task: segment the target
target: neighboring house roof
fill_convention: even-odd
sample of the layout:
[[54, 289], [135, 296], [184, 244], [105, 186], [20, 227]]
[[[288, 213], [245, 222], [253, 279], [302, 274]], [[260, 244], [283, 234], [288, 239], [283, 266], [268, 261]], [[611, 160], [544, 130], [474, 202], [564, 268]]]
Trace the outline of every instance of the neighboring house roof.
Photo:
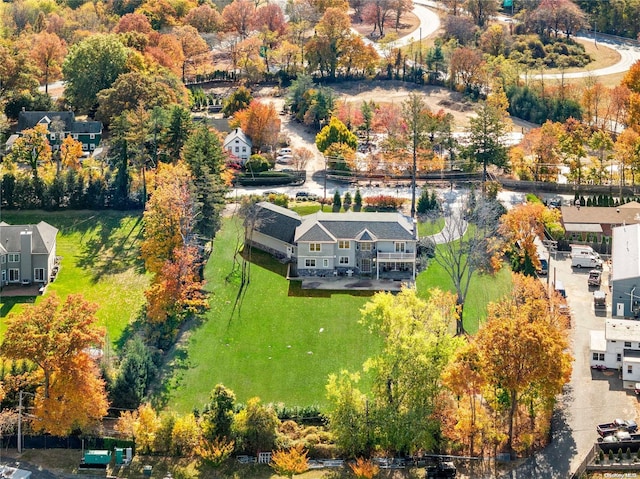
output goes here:
[[103, 127], [102, 123], [98, 121], [75, 121], [75, 114], [71, 111], [19, 111], [17, 132], [21, 132], [26, 129], [32, 128], [39, 124], [44, 124], [49, 129], [51, 123], [57, 118], [64, 123], [63, 131], [80, 134], [101, 134]]
[[303, 224], [296, 230], [295, 242], [315, 242], [345, 240], [372, 241], [374, 237], [377, 241], [391, 240], [396, 241], [417, 241], [417, 230], [412, 220], [397, 212], [387, 213], [372, 212], [362, 213], [358, 212], [332, 213], [317, 212], [317, 213], [303, 217]]
[[295, 231], [302, 221], [301, 217], [295, 212], [268, 202], [259, 202], [254, 206], [253, 213], [244, 223], [255, 220], [254, 229], [259, 232], [287, 243], [293, 243]]
[[607, 351], [607, 342], [605, 332], [600, 330], [591, 330], [590, 333], [590, 350], [595, 351]]
[[640, 223], [640, 203], [633, 201], [617, 207], [593, 207], [561, 206], [562, 221], [566, 231], [583, 232], [602, 232], [600, 225], [610, 225], [631, 224]]
[[43, 221], [35, 225], [10, 225], [6, 223], [0, 223], [0, 242], [6, 252], [21, 252], [21, 243], [20, 236], [23, 231], [31, 231], [32, 235], [32, 254], [46, 254], [50, 253], [55, 245], [58, 229]]
[[247, 136], [240, 128], [235, 128], [226, 136], [223, 143], [223, 147], [225, 148], [231, 143], [235, 141], [236, 139], [244, 143], [249, 146], [253, 145], [251, 141]]
[[605, 336], [608, 341], [636, 341], [640, 340], [640, 321], [636, 321], [625, 319], [607, 319], [605, 325]]
[[612, 229], [612, 281], [640, 277], [640, 224], [631, 224], [617, 227]]

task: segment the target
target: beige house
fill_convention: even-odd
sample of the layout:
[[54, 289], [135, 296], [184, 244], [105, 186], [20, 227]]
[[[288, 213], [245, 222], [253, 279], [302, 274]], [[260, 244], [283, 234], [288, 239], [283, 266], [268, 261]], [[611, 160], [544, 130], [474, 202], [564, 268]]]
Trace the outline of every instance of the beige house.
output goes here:
[[606, 207], [562, 206], [561, 211], [562, 216], [561, 220], [566, 233], [565, 237], [570, 241], [585, 242], [601, 242], [603, 237], [612, 238], [612, 228], [620, 226], [640, 223], [640, 203], [633, 201], [617, 207]]

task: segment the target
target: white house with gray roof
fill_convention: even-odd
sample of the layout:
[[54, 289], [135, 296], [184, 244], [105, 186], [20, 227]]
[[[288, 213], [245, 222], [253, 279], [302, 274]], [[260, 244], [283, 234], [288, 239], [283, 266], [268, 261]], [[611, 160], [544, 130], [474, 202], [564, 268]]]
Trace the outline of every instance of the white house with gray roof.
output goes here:
[[326, 213], [322, 211], [302, 217], [291, 211], [262, 201], [257, 204], [253, 222], [247, 224], [247, 242], [280, 258], [286, 259], [292, 263], [290, 277], [364, 276], [379, 279], [416, 280], [416, 252], [418, 239], [417, 226], [412, 219], [396, 212], [387, 213], [367, 212]]
[[628, 225], [612, 228], [611, 280], [610, 278], [612, 302], [612, 317], [638, 317], [640, 313], [640, 224], [628, 224]]
[[252, 143], [248, 136], [243, 131], [241, 128], [236, 128], [228, 133], [223, 142], [223, 148], [228, 151], [231, 157], [237, 159], [243, 164], [250, 158], [252, 149]]
[[624, 319], [606, 319], [604, 331], [591, 331], [590, 349], [591, 355], [590, 366], [605, 365], [607, 368], [621, 370], [623, 382], [625, 388], [632, 388], [635, 383], [640, 381], [640, 321]]
[[10, 225], [4, 222], [0, 222], [0, 271], [1, 279], [0, 286], [15, 284], [48, 283], [56, 265], [56, 237], [59, 230], [47, 223], [42, 221], [36, 225]]

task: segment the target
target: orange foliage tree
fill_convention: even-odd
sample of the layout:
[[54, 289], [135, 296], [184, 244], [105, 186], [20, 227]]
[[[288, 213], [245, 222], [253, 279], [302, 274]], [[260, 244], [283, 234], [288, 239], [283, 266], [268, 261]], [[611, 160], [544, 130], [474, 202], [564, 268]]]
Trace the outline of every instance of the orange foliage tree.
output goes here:
[[291, 479], [294, 475], [301, 474], [307, 471], [309, 466], [308, 461], [307, 452], [303, 449], [302, 445], [298, 445], [286, 450], [280, 450], [273, 452], [272, 457], [271, 467], [275, 470], [277, 474], [287, 477]]
[[56, 434], [63, 434], [74, 428], [83, 429], [106, 414], [107, 404], [105, 389], [97, 367], [86, 351], [91, 347], [101, 345], [104, 340], [104, 329], [95, 327], [97, 306], [84, 300], [81, 295], [69, 295], [61, 306], [58, 296], [53, 293], [36, 305], [26, 307], [19, 315], [10, 315], [7, 321], [7, 329], [0, 351], [5, 358], [31, 361], [38, 366], [42, 381], [36, 395], [34, 428]]
[[350, 468], [357, 479], [371, 479], [377, 475], [380, 469], [377, 465], [373, 464], [372, 460], [367, 460], [361, 457], [357, 458], [355, 463], [349, 463]]
[[266, 104], [254, 99], [250, 102], [249, 107], [235, 113], [232, 122], [235, 125], [239, 125], [242, 129], [251, 139], [253, 147], [258, 151], [262, 151], [264, 147], [276, 145], [281, 123], [273, 103]]
[[34, 36], [32, 48], [30, 51], [30, 56], [35, 62], [41, 73], [40, 78], [45, 86], [45, 93], [48, 94], [48, 84], [50, 80], [59, 78], [62, 72], [61, 65], [67, 51], [66, 42], [58, 37], [55, 33], [49, 33], [45, 31]]

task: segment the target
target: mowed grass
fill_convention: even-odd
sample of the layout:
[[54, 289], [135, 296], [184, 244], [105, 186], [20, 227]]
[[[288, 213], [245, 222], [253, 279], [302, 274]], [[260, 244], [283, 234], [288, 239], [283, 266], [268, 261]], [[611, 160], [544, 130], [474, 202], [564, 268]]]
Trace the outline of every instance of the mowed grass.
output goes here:
[[[164, 384], [164, 398], [169, 409], [185, 413], [201, 407], [207, 402], [210, 391], [220, 382], [233, 391], [241, 403], [254, 396], [260, 397], [263, 402], [284, 403], [288, 406], [326, 405], [325, 388], [329, 374], [345, 369], [352, 372], [361, 371], [363, 362], [381, 349], [380, 341], [359, 325], [360, 309], [374, 293], [362, 293], [315, 291], [301, 291], [298, 282], [288, 282], [285, 277], [286, 266], [271, 259], [268, 255], [254, 251], [247, 266], [248, 285], [240, 292], [241, 259], [238, 255], [234, 266], [234, 250], [244, 237], [240, 221], [235, 218], [225, 220], [222, 228], [215, 240], [213, 251], [205, 270], [210, 296], [211, 309], [176, 352], [172, 366], [173, 378]], [[509, 290], [511, 282], [509, 272], [504, 270], [495, 277], [474, 277], [465, 311], [465, 328], [474, 333], [486, 314], [484, 308], [488, 301], [497, 299]], [[427, 288], [435, 286], [450, 290], [451, 282], [438, 265], [434, 262], [420, 275], [418, 281], [419, 295], [427, 297]], [[366, 380], [361, 388], [368, 388]]]
[[302, 291], [299, 282], [288, 282], [284, 276], [286, 266], [274, 261], [267, 255], [254, 251], [247, 273], [250, 283], [240, 292], [241, 257], [234, 266], [234, 251], [243, 237], [240, 220], [226, 219], [214, 242], [214, 249], [206, 267], [205, 274], [211, 294], [211, 308], [202, 324], [191, 332], [186, 349], [177, 353], [174, 365], [174, 380], [166, 385], [169, 409], [186, 412], [203, 405], [216, 384], [221, 383], [233, 390], [238, 400], [242, 402], [257, 395], [264, 402], [283, 402], [290, 406], [326, 405], [325, 390], [328, 375], [343, 370], [360, 371], [364, 360], [380, 349], [379, 340], [358, 323], [360, 316], [359, 310], [374, 293], [317, 291]]
[[[46, 221], [59, 229], [57, 240], [57, 255], [62, 257], [61, 268], [56, 280], [48, 285], [46, 295], [55, 292], [63, 299], [70, 293], [81, 293], [86, 299], [99, 305], [97, 313], [101, 325], [106, 328], [109, 341], [114, 344], [118, 342], [128, 324], [137, 318], [144, 301], [143, 291], [148, 286], [148, 277], [144, 273], [139, 251], [141, 236], [141, 212], [91, 211], [68, 211], [60, 212], [28, 211], [22, 212], [2, 211], [2, 220], [10, 224], [36, 224], [41, 221]], [[0, 297], [0, 333], [4, 332], [6, 325], [5, 317], [12, 312], [18, 312], [23, 308], [24, 299]], [[36, 297], [37, 302], [43, 297]], [[28, 302], [34, 298], [26, 298]]]

